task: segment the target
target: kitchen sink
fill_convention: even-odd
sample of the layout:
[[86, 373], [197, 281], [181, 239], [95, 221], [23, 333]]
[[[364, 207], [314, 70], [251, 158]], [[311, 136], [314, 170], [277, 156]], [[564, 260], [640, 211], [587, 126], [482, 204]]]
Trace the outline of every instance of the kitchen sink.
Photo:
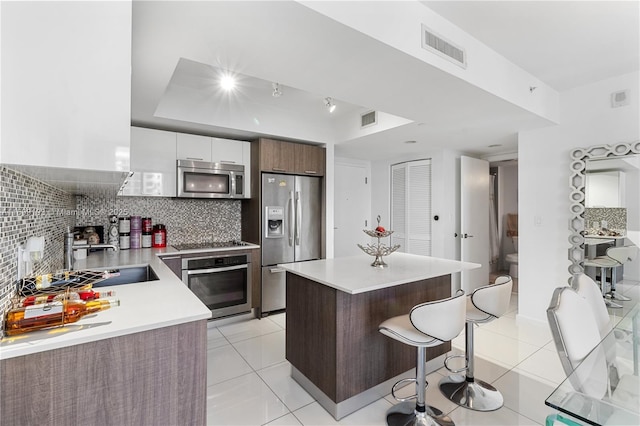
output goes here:
[[128, 267], [113, 268], [119, 271], [119, 275], [108, 278], [94, 284], [92, 288], [135, 283], [159, 280], [157, 275], [149, 265], [144, 266]]

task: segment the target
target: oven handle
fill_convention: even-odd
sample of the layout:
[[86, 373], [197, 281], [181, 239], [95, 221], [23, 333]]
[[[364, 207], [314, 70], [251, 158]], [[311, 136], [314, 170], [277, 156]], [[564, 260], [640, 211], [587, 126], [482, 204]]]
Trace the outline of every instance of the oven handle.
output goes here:
[[229, 271], [243, 269], [248, 269], [248, 265], [244, 264], [245, 265], [239, 265], [226, 267], [206, 269], [191, 270], [187, 271], [187, 275], [196, 275], [212, 273]]

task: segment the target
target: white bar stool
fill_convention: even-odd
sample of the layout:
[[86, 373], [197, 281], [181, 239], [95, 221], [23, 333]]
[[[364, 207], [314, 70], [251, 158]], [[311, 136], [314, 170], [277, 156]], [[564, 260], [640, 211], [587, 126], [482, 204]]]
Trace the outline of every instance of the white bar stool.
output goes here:
[[[501, 408], [504, 400], [501, 393], [489, 384], [474, 377], [474, 348], [473, 327], [477, 324], [489, 322], [503, 315], [508, 309], [512, 287], [512, 279], [508, 276], [499, 276], [493, 284], [477, 288], [467, 299], [465, 334], [465, 355], [453, 355], [445, 358], [445, 366], [451, 373], [460, 373], [466, 370], [466, 375], [450, 375], [442, 379], [439, 384], [440, 391], [450, 400], [463, 407], [478, 411], [492, 411]], [[453, 371], [448, 365], [449, 359], [465, 357], [466, 367]]]
[[584, 266], [591, 266], [599, 268], [601, 277], [600, 282], [601, 292], [607, 306], [613, 308], [622, 308], [622, 305], [618, 304], [607, 299], [607, 288], [606, 284], [607, 280], [608, 270], [611, 269], [611, 283], [610, 296], [612, 300], [623, 301], [627, 301], [632, 300], [627, 297], [617, 294], [615, 286], [617, 278], [616, 268], [623, 265], [628, 262], [635, 260], [638, 255], [638, 247], [634, 246], [622, 246], [620, 247], [610, 247], [606, 252], [606, 256], [601, 256], [591, 259], [585, 260]]
[[[453, 426], [454, 422], [435, 407], [427, 406], [425, 402], [425, 395], [428, 384], [426, 380], [426, 348], [436, 346], [453, 339], [462, 331], [465, 321], [465, 310], [466, 300], [462, 291], [458, 295], [445, 299], [424, 303], [414, 306], [408, 314], [390, 318], [379, 325], [379, 331], [383, 334], [403, 343], [417, 348], [417, 359], [416, 378], [404, 379], [394, 384], [392, 388], [392, 394], [400, 403], [387, 410], [386, 419], [389, 426], [430, 425]], [[416, 394], [407, 398], [399, 398], [395, 396], [396, 389], [399, 385], [410, 381], [416, 383]], [[415, 405], [408, 400], [415, 399]]]

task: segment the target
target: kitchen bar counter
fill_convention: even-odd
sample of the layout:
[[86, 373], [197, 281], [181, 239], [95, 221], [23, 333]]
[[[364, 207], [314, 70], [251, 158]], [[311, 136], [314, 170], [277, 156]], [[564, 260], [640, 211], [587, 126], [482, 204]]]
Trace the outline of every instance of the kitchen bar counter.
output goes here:
[[480, 267], [478, 264], [396, 252], [384, 258], [388, 266], [382, 269], [369, 266], [373, 260], [372, 256], [364, 255], [304, 262], [299, 262], [279, 265], [287, 271], [350, 294], [357, 294], [390, 287], [416, 281], [450, 274]]
[[[416, 349], [388, 338], [378, 332], [378, 324], [394, 316], [407, 314], [412, 307], [419, 303], [445, 298], [451, 295], [451, 274], [481, 267], [477, 264], [399, 253], [394, 253], [384, 259], [389, 267], [382, 269], [371, 267], [372, 257], [365, 255], [279, 265], [287, 271], [286, 306], [286, 358], [292, 365], [292, 377], [338, 420], [390, 392], [391, 386], [398, 378], [410, 377], [409, 371], [416, 367]], [[450, 350], [450, 342], [427, 349], [427, 368], [433, 370], [442, 367], [443, 355]]]
[[107, 269], [114, 267], [150, 265], [160, 280], [100, 288], [114, 290], [122, 305], [83, 318], [78, 322], [61, 327], [4, 338], [0, 344], [0, 384], [11, 392], [0, 392], [0, 411], [3, 423], [14, 424], [107, 424], [130, 425], [184, 424], [205, 426], [206, 422], [207, 322], [212, 313], [157, 256], [175, 253], [175, 249], [145, 249], [90, 253], [87, 259], [76, 263], [76, 268]]

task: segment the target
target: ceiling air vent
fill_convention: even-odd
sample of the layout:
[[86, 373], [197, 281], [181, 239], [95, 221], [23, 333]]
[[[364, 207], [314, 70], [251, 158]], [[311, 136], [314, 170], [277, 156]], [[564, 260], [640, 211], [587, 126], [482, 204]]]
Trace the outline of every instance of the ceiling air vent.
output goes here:
[[466, 69], [466, 54], [464, 49], [443, 38], [423, 24], [422, 27], [422, 47], [427, 50], [431, 51], [448, 60]]
[[377, 112], [375, 111], [371, 111], [361, 115], [361, 128], [367, 127], [368, 126], [375, 125], [377, 122]]

